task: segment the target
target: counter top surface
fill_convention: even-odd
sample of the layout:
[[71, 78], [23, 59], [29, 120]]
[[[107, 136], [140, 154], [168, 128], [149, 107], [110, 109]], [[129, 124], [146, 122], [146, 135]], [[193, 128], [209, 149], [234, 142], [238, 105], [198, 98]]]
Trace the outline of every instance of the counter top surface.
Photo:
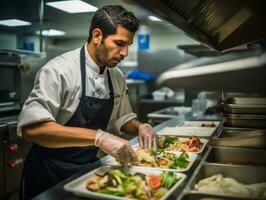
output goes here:
[[[94, 163], [89, 165], [85, 168], [76, 174], [61, 182], [53, 187], [33, 198], [33, 200], [57, 200], [61, 199], [74, 200], [80, 200], [85, 198], [78, 197], [71, 193], [64, 190], [63, 187], [65, 184], [83, 175], [90, 171], [103, 165], [108, 158], [108, 156], [106, 156]], [[190, 113], [186, 115], [176, 117], [154, 127], [154, 128], [157, 132], [165, 127], [173, 127], [182, 122], [186, 120], [196, 120], [198, 119], [193, 119]], [[206, 151], [207, 151], [207, 147], [203, 152], [197, 159], [190, 170], [186, 173], [187, 177], [187, 180], [191, 177], [194, 171], [198, 165]], [[213, 115], [211, 116], [202, 116], [201, 115], [200, 120], [221, 120], [221, 117], [218, 115]], [[178, 195], [178, 191], [176, 191], [168, 198], [171, 199], [176, 198]], [[137, 142], [137, 137], [130, 140], [131, 145], [132, 144], [136, 144]], [[185, 181], [181, 187], [180, 186], [179, 192], [185, 187]]]
[[126, 79], [126, 83], [129, 84], [135, 84], [136, 85], [140, 84], [144, 84], [147, 82], [144, 80], [138, 80], [130, 79]]

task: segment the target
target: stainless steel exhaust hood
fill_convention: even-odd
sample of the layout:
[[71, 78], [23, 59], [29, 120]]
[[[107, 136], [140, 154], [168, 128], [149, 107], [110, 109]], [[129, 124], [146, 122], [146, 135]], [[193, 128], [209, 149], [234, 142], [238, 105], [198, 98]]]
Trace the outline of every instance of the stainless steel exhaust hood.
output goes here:
[[183, 30], [187, 34], [209, 47], [217, 51], [222, 52], [238, 46], [262, 39], [266, 37], [266, 28], [265, 24], [266, 18], [266, 1], [262, 0], [235, 0], [231, 1], [225, 0], [144, 0], [131, 0], [147, 9], [148, 10], [162, 17]]
[[[219, 52], [224, 52], [236, 47], [266, 38], [266, 28], [265, 24], [266, 18], [266, 0], [167, 0], [131, 0], [150, 11], [167, 20], [183, 30], [187, 34], [199, 41], [203, 44]], [[199, 59], [180, 65], [165, 72], [158, 78], [157, 83], [172, 88], [182, 88], [196, 90], [220, 90], [234, 92], [245, 92], [266, 93], [266, 53], [250, 49], [245, 51], [232, 53], [216, 57]]]
[[233, 56], [229, 55], [213, 58], [207, 58], [194, 60], [191, 62], [180, 65], [165, 72], [158, 78], [157, 83], [163, 86], [166, 86], [172, 88], [183, 88], [195, 90], [208, 90], [232, 92], [241, 92], [266, 93], [266, 52], [242, 57], [238, 55]]

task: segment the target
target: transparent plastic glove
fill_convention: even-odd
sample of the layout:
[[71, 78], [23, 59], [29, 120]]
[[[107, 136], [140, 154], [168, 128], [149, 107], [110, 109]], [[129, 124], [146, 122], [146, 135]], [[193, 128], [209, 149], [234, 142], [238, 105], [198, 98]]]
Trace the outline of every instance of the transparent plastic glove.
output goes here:
[[95, 146], [99, 146], [105, 153], [109, 154], [114, 157], [117, 161], [126, 166], [137, 162], [137, 157], [135, 153], [130, 145], [127, 140], [101, 130], [102, 129], [98, 129], [96, 134], [95, 145]]
[[150, 124], [149, 124], [146, 123], [139, 126], [139, 131], [138, 135], [139, 143], [140, 147], [146, 149], [146, 148], [151, 149], [156, 149], [159, 141], [158, 136]]

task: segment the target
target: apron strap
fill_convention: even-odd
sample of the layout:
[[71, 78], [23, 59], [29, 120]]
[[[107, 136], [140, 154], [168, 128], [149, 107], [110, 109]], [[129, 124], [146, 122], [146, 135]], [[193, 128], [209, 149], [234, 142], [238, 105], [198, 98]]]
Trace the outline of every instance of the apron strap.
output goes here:
[[82, 96], [85, 96], [85, 87], [86, 89], [85, 85], [86, 81], [85, 82], [86, 74], [86, 69], [85, 54], [85, 47], [84, 45], [81, 49], [80, 56], [80, 64], [81, 78], [82, 92]]
[[[85, 87], [86, 81], [86, 70], [85, 53], [85, 47], [84, 45], [81, 49], [80, 54], [80, 64], [81, 78], [82, 92], [82, 96], [85, 96], [85, 91], [86, 85]], [[110, 92], [109, 91], [110, 99], [112, 102], [114, 97], [113, 87], [111, 79], [110, 73], [108, 69], [105, 70], [107, 70], [108, 80], [108, 84]]]
[[110, 92], [109, 93], [111, 101], [115, 100], [114, 99], [114, 95], [113, 86], [110, 74], [109, 70], [107, 68], [108, 80], [108, 84]]

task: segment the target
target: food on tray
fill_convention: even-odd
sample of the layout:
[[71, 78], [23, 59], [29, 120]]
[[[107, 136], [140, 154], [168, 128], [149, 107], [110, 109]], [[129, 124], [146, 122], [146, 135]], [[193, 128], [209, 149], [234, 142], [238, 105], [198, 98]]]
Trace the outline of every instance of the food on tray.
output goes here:
[[203, 144], [200, 140], [199, 137], [193, 135], [192, 137], [185, 141], [180, 141], [178, 137], [179, 136], [160, 136], [159, 139], [159, 148], [162, 148], [166, 150], [175, 150], [183, 152], [189, 151], [190, 152], [195, 152], [200, 151], [203, 146]]
[[169, 152], [165, 151], [162, 149], [151, 150], [147, 149], [136, 149], [135, 151], [138, 159], [139, 161], [138, 166], [151, 167], [165, 168], [174, 169], [185, 169], [189, 164], [189, 155], [185, 152], [184, 152], [179, 156], [174, 153]]
[[100, 173], [95, 173], [95, 175], [88, 180], [86, 184], [86, 188], [91, 191], [106, 194], [128, 198], [146, 200], [150, 199], [154, 200], [159, 199], [167, 193], [181, 178], [176, 175], [175, 173], [171, 172], [163, 172], [159, 175], [149, 174], [147, 175], [139, 173], [133, 174], [135, 175], [129, 174], [125, 174], [118, 169], [113, 169], [108, 172], [99, 174]]
[[232, 178], [225, 177], [224, 178], [222, 174], [217, 174], [210, 177], [201, 180], [195, 185], [194, 190], [201, 192], [208, 193], [222, 194], [231, 195], [243, 196], [262, 197], [266, 197], [266, 182], [247, 185], [239, 182]]
[[214, 123], [204, 123], [200, 124], [200, 127], [208, 127], [206, 128], [216, 127], [216, 124]]

